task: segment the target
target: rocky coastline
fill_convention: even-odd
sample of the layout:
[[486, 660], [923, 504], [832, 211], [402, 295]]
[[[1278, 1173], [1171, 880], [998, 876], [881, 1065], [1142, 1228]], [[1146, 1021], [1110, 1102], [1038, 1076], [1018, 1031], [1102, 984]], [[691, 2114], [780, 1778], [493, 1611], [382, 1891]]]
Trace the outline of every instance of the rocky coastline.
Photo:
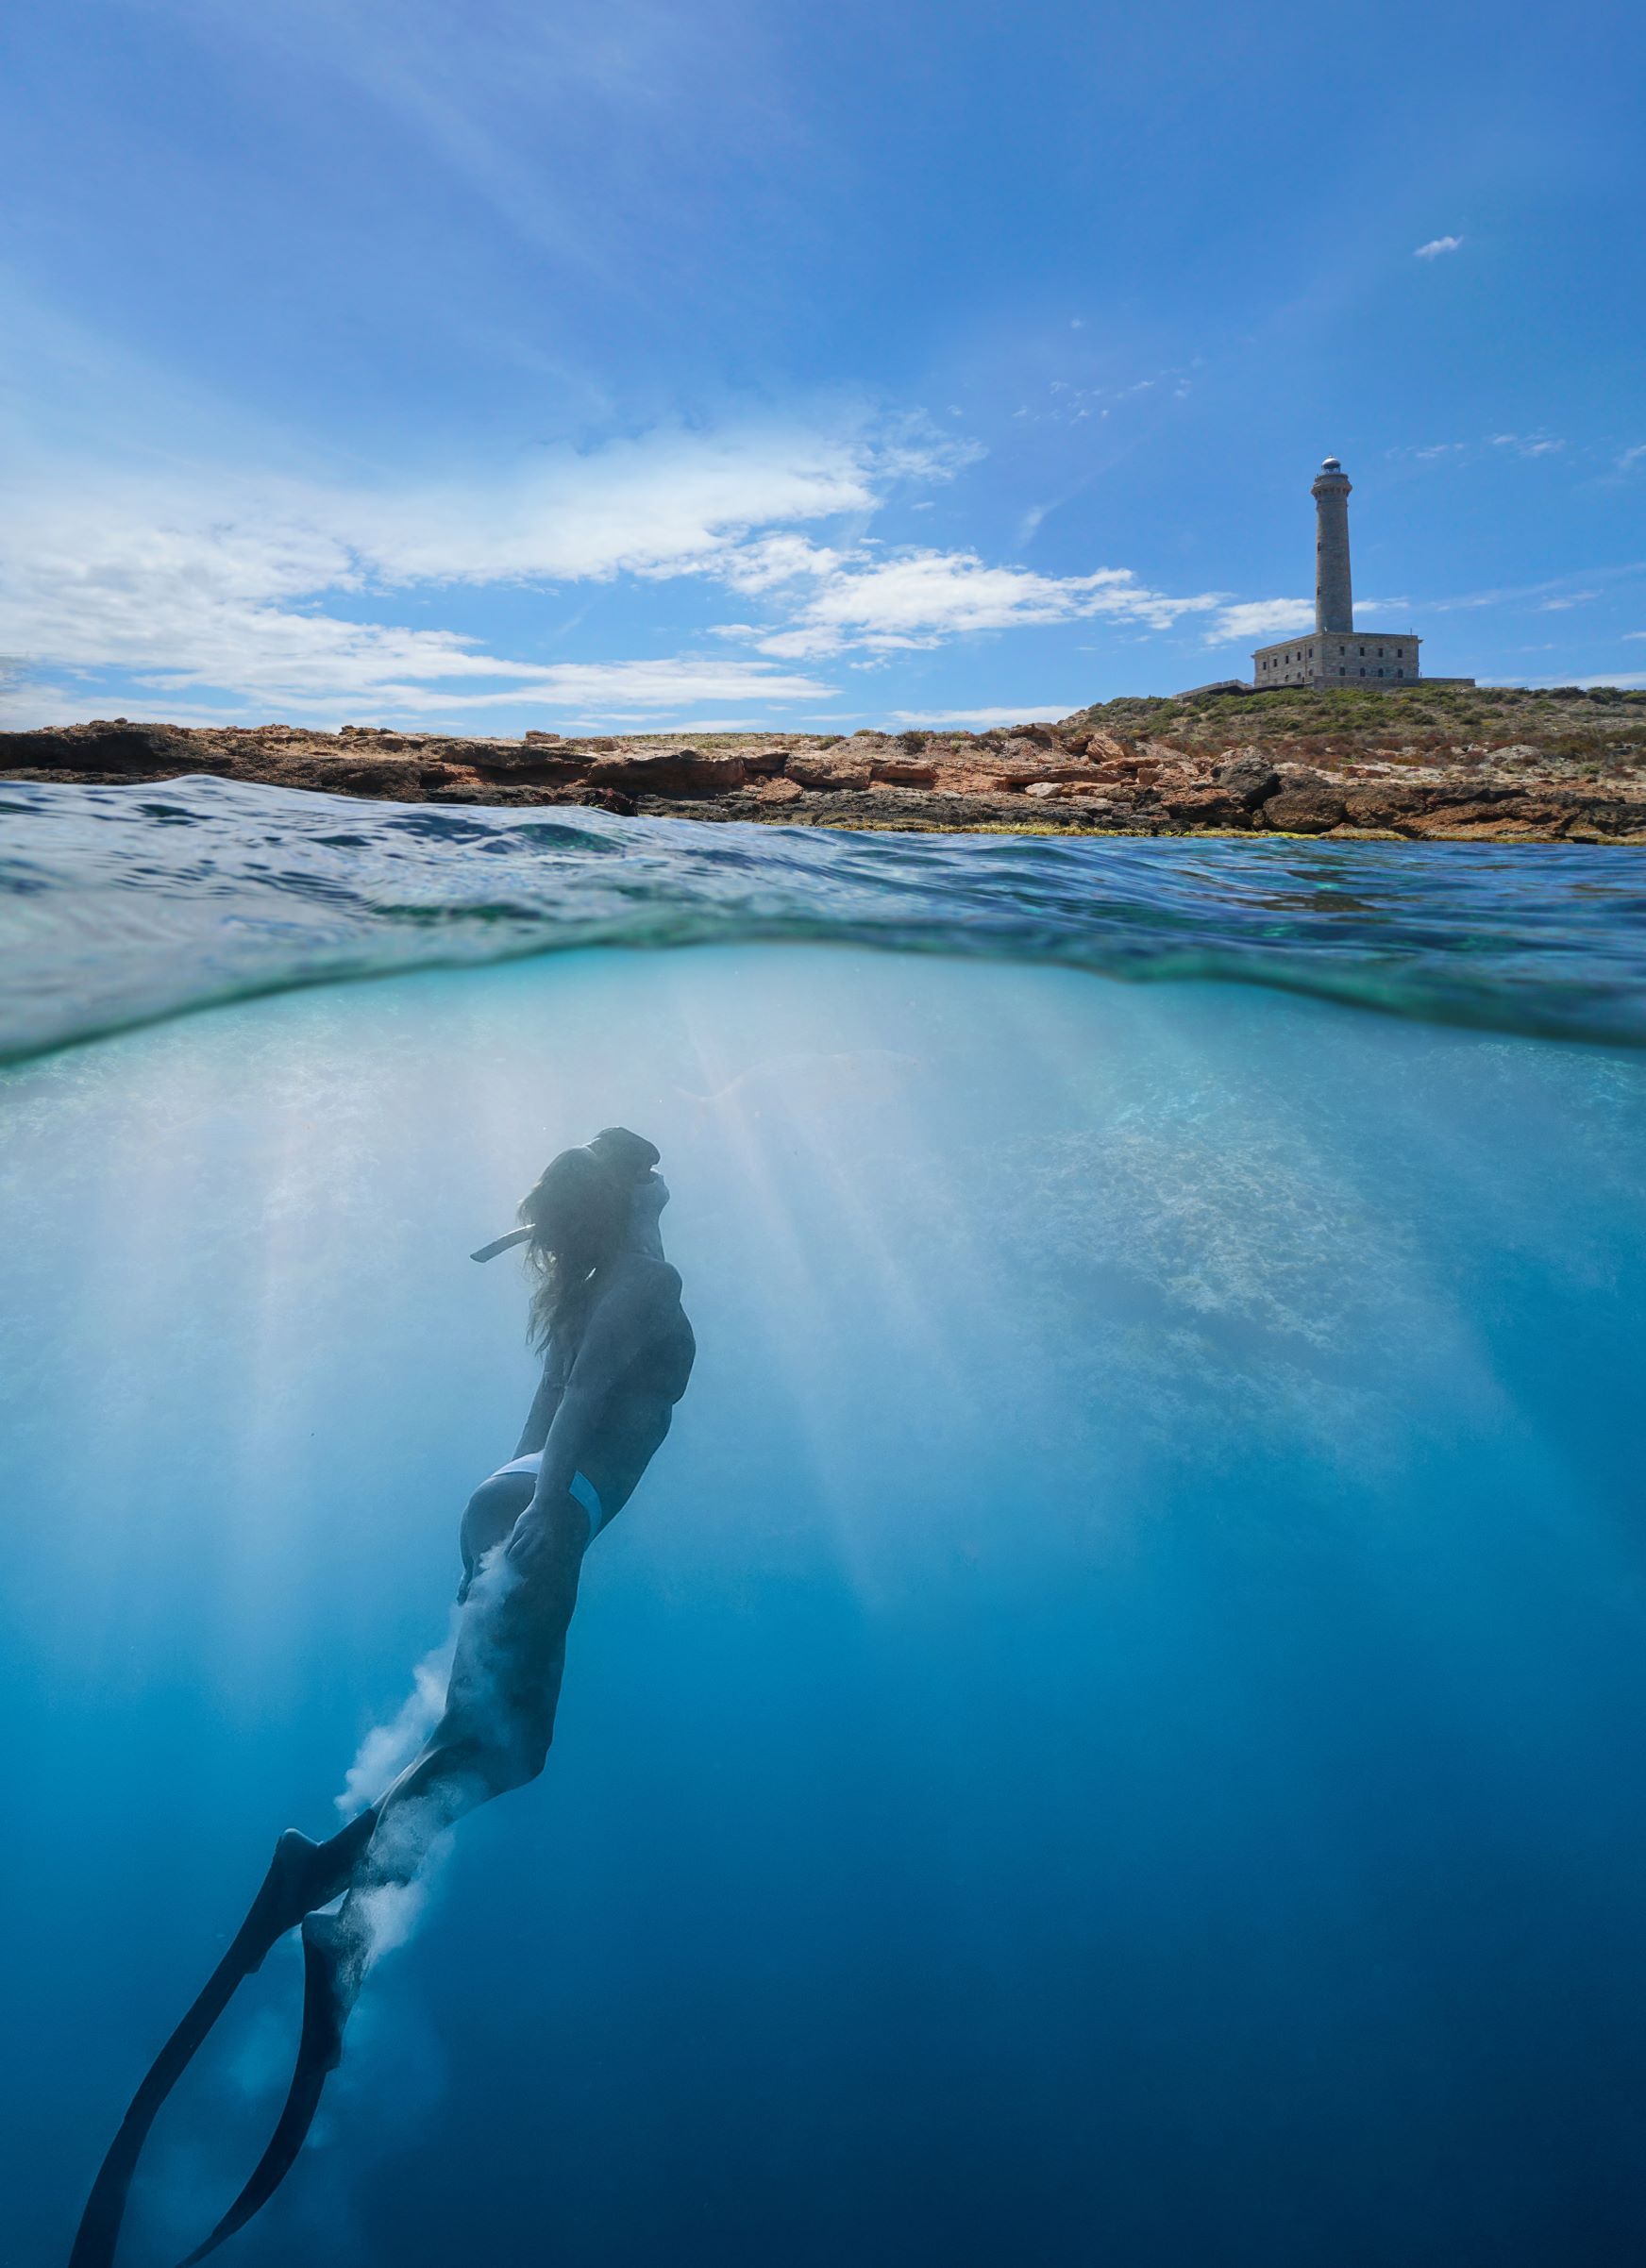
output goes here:
[[926, 731], [564, 738], [546, 731], [512, 739], [440, 736], [368, 727], [188, 727], [116, 719], [0, 735], [0, 777], [39, 781], [149, 781], [203, 774], [292, 789], [432, 804], [598, 807], [615, 813], [878, 830], [1052, 832], [1129, 835], [1260, 833], [1369, 839], [1646, 843], [1646, 697], [1627, 695], [1574, 726], [1570, 707], [1553, 732], [1539, 711], [1467, 740], [1461, 728], [1418, 727], [1411, 698], [1321, 720], [1268, 693], [1242, 701], [1109, 703], [1061, 721], [973, 733]]

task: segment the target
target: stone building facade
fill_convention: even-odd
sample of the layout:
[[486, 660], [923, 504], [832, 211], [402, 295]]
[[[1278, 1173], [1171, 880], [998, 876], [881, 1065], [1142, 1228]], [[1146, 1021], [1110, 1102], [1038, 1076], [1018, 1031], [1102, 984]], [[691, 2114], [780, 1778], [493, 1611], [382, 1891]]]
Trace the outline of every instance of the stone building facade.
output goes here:
[[1370, 680], [1410, 682], [1419, 678], [1419, 649], [1422, 640], [1412, 634], [1316, 632], [1286, 640], [1256, 650], [1253, 655], [1253, 682], [1255, 689], [1292, 685], [1330, 685]]

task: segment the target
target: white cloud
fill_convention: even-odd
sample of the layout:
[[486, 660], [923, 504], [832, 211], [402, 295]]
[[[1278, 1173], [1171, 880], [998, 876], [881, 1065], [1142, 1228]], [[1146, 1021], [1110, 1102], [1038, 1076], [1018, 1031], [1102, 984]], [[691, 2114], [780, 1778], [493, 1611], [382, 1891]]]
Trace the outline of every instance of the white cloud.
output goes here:
[[[762, 428], [720, 433], [665, 429], [587, 452], [545, 451], [524, 468], [463, 479], [342, 484], [227, 473], [204, 464], [154, 473], [42, 464], [0, 515], [0, 651], [23, 658], [0, 701], [10, 715], [40, 722], [49, 677], [53, 716], [108, 708], [111, 696], [90, 678], [116, 672], [139, 690], [120, 705], [239, 719], [285, 714], [335, 721], [448, 719], [518, 708], [638, 713], [818, 700], [833, 689], [792, 664], [856, 655], [851, 666], [975, 634], [1096, 618], [1155, 631], [1226, 604], [1226, 594], [1171, 596], [1119, 567], [1063, 578], [988, 563], [972, 550], [884, 549], [862, 529], [897, 484], [945, 480], [973, 452], [933, 440], [914, 423], [871, 430], [847, 421], [831, 429]], [[710, 636], [745, 651], [589, 662], [522, 658], [428, 621], [431, 596], [446, 587], [606, 582], [700, 578], [757, 602], [764, 620], [721, 624]]]
[[388, 591], [428, 584], [525, 582], [715, 573], [753, 590], [830, 569], [836, 557], [795, 530], [792, 523], [870, 512], [886, 481], [924, 462], [929, 477], [944, 478], [950, 460], [902, 436], [886, 451], [866, 435], [766, 431], [714, 436], [668, 431], [584, 455], [561, 451], [517, 475], [372, 490], [227, 475], [201, 465], [166, 479], [45, 466], [0, 514], [0, 648], [22, 662], [5, 707], [37, 718], [44, 675], [119, 669], [169, 700], [201, 687], [229, 690], [258, 714], [365, 709], [403, 714], [507, 704], [622, 699], [646, 705], [811, 698], [828, 688], [773, 668], [771, 659], [542, 664], [493, 653], [457, 631], [342, 618], [322, 609], [343, 596], [356, 613]]
[[1430, 260], [1455, 252], [1461, 248], [1464, 241], [1462, 237], [1454, 235], [1445, 235], [1429, 241], [1416, 248], [1414, 256], [1421, 260]]
[[1537, 611], [1549, 612], [1569, 610], [1580, 604], [1594, 600], [1603, 595], [1597, 590], [1582, 590], [1568, 595], [1552, 597], [1542, 601]]
[[[1214, 647], [1249, 641], [1258, 643], [1314, 631], [1315, 602], [1301, 598], [1283, 598], [1223, 605], [1205, 633], [1205, 644]], [[1370, 597], [1356, 600], [1356, 617], [1410, 613], [1410, 601], [1402, 597], [1385, 599]]]
[[1617, 469], [1621, 471], [1630, 471], [1638, 464], [1646, 462], [1646, 442], [1630, 447], [1621, 452], [1617, 461]]
[[741, 592], [751, 594], [766, 592], [804, 577], [828, 575], [840, 566], [842, 554], [814, 544], [805, 536], [784, 532], [737, 546], [711, 563], [717, 576]]
[[[496, 479], [457, 481], [385, 494], [345, 493], [307, 502], [308, 512], [388, 582], [604, 580], [624, 572], [653, 576], [704, 570], [738, 550], [754, 587], [800, 570], [808, 545], [793, 533], [746, 545], [750, 530], [873, 511], [886, 469], [865, 438], [778, 430], [710, 435], [663, 430], [584, 455], [558, 451]], [[927, 478], [948, 470], [944, 454], [934, 450], [917, 462]], [[904, 448], [897, 471], [916, 470]]]
[[1251, 640], [1259, 642], [1314, 630], [1315, 602], [1300, 598], [1279, 598], [1224, 606], [1208, 630], [1206, 643], [1216, 645]]
[[1101, 569], [1083, 577], [1051, 578], [1016, 567], [989, 566], [975, 553], [914, 549], [875, 560], [860, 551], [818, 568], [815, 588], [798, 606], [791, 625], [760, 640], [762, 653], [790, 659], [829, 655], [853, 647], [877, 651], [927, 647], [955, 636], [1105, 615], [1165, 630], [1185, 613], [1201, 612], [1219, 603], [1218, 593], [1177, 599], [1139, 584], [1129, 569]]

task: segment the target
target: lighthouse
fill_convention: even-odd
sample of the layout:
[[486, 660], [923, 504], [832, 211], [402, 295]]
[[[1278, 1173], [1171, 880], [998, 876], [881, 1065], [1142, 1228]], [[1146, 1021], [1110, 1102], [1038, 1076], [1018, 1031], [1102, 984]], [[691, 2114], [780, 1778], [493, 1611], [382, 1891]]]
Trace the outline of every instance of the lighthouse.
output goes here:
[[1253, 688], [1260, 691], [1282, 686], [1333, 687], [1367, 683], [1408, 685], [1419, 680], [1419, 652], [1421, 640], [1415, 634], [1356, 631], [1354, 628], [1348, 515], [1352, 484], [1336, 457], [1327, 457], [1311, 485], [1316, 507], [1315, 630], [1313, 635], [1302, 635], [1257, 649], [1253, 656]]
[[1352, 595], [1347, 503], [1352, 487], [1337, 458], [1326, 458], [1311, 487], [1317, 509], [1316, 574], [1316, 633], [1353, 633]]

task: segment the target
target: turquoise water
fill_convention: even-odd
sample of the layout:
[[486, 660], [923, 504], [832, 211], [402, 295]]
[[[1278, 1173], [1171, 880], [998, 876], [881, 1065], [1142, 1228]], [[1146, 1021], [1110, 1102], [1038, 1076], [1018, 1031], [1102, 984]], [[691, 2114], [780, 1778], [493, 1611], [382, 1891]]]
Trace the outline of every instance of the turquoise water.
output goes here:
[[[408, 1941], [374, 1972], [317, 2135], [278, 2199], [224, 2257], [252, 2263], [651, 2262], [1543, 2263], [1635, 2260], [1646, 2233], [1646, 1829], [1639, 1806], [1646, 1666], [1638, 1378], [1646, 1271], [1646, 930], [1633, 853], [1289, 845], [859, 840], [552, 815], [388, 811], [189, 781], [159, 790], [7, 789], [4, 1018], [0, 1495], [11, 1513], [0, 1648], [15, 1841], [0, 1904], [13, 2065], [0, 2151], [6, 2266], [64, 2259], [88, 2181], [141, 2071], [237, 1923], [280, 1826], [326, 1832], [351, 1766], [446, 1638], [462, 1503], [512, 1448], [534, 1383], [515, 1264], [470, 1265], [550, 1152], [619, 1120], [658, 1142], [675, 1198], [663, 1224], [701, 1349], [672, 1437], [587, 1566], [546, 1774], [465, 1823]], [[299, 1975], [289, 1943], [247, 1990], [156, 2131], [121, 2258], [155, 2268], [205, 2233], [261, 2147], [290, 2068]]]

